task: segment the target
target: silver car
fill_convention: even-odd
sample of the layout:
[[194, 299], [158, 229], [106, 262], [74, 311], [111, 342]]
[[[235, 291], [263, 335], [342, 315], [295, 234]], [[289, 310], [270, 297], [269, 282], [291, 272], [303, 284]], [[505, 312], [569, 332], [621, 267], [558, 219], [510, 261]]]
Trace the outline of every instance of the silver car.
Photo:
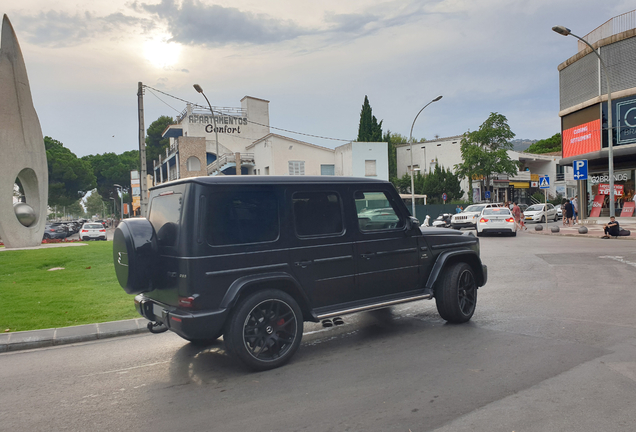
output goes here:
[[525, 221], [530, 221], [543, 223], [547, 220], [556, 221], [558, 220], [557, 209], [550, 203], [545, 204], [535, 204], [530, 206], [524, 211]]

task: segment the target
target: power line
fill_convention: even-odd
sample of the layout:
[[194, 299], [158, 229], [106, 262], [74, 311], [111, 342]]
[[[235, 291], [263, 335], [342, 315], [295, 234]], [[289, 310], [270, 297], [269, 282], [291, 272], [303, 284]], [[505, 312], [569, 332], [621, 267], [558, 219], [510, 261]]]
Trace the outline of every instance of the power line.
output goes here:
[[182, 112], [173, 107], [166, 102], [160, 98], [149, 88], [150, 92], [154, 96], [160, 101], [177, 112], [177, 113], [181, 113]]
[[[277, 130], [300, 135], [322, 139], [338, 141], [347, 142], [351, 142], [352, 140], [334, 138], [321, 136], [299, 132], [294, 131], [276, 127], [269, 125], [261, 124], [248, 119], [247, 121], [253, 124]], [[156, 91], [165, 95], [173, 98], [185, 103], [193, 106], [199, 108], [206, 110], [210, 110], [210, 108], [205, 106], [200, 105], [175, 96], [149, 86], [145, 85], [143, 86], [147, 88]], [[180, 113], [182, 113], [160, 99], [160, 100], [171, 108]]]

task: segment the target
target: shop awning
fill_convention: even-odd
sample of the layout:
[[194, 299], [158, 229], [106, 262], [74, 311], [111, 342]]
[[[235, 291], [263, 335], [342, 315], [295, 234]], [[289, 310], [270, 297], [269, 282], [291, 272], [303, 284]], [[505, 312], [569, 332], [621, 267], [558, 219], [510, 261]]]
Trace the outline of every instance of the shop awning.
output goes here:
[[[586, 160], [590, 161], [597, 160], [603, 160], [606, 162], [608, 158], [608, 148], [604, 148], [599, 151], [592, 152], [575, 156], [560, 159], [558, 162], [558, 165], [565, 166], [571, 166], [574, 160]], [[620, 146], [613, 146], [613, 154], [615, 162], [617, 162], [616, 157], [623, 157], [627, 155], [636, 155], [636, 145], [624, 145]]]
[[514, 186], [515, 189], [528, 189], [529, 187], [529, 182], [518, 182], [513, 181], [509, 182], [510, 187], [511, 186]]

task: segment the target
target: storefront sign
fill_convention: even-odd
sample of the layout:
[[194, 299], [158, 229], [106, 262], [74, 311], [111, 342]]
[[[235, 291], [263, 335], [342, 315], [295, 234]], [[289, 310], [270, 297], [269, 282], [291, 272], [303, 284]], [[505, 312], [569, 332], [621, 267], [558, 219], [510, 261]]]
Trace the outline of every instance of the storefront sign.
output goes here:
[[632, 201], [630, 201], [624, 203], [622, 210], [620, 214], [620, 217], [632, 217], [635, 209], [636, 203]]
[[618, 134], [617, 145], [633, 143], [636, 142], [636, 99], [629, 99], [631, 100], [621, 101], [615, 104], [618, 118]]
[[[609, 182], [609, 175], [607, 174], [603, 174], [599, 175], [593, 175], [589, 176], [589, 180], [592, 184], [596, 184], [602, 182]], [[614, 173], [614, 181], [626, 181], [630, 178], [630, 174], [625, 172]]]
[[596, 195], [594, 199], [592, 204], [592, 208], [590, 212], [590, 217], [599, 217], [600, 215], [601, 210], [605, 197], [604, 195]]
[[565, 158], [601, 150], [601, 137], [600, 133], [601, 125], [600, 119], [598, 119], [563, 131], [563, 157]]
[[[598, 194], [601, 195], [609, 195], [610, 193], [610, 189], [609, 184], [602, 183], [598, 185]], [[623, 194], [624, 189], [624, 185], [622, 185], [614, 184], [614, 195], [617, 196], [622, 196]]]
[[530, 186], [534, 188], [537, 187], [538, 187], [538, 181], [531, 181], [531, 185]]

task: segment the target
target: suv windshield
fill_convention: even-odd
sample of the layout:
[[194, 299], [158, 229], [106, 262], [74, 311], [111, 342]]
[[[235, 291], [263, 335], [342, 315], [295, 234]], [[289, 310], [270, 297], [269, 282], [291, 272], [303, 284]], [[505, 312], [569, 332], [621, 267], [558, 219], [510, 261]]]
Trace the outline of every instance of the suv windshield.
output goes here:
[[543, 211], [543, 205], [532, 205], [525, 210], [529, 211]]
[[481, 212], [482, 209], [485, 208], [485, 205], [470, 205], [463, 211], [466, 212]]

